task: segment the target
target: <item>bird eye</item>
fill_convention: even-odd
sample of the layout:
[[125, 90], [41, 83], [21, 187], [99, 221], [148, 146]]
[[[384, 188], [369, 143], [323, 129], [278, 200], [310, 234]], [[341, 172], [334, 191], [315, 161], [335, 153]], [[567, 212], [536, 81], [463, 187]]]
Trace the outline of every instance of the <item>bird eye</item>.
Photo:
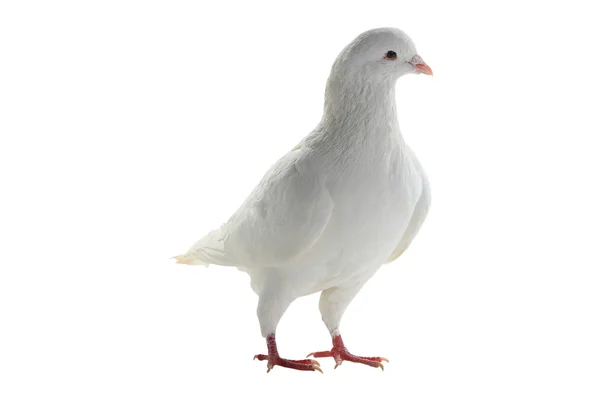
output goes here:
[[389, 60], [395, 60], [397, 57], [397, 53], [391, 50], [387, 52], [385, 58]]

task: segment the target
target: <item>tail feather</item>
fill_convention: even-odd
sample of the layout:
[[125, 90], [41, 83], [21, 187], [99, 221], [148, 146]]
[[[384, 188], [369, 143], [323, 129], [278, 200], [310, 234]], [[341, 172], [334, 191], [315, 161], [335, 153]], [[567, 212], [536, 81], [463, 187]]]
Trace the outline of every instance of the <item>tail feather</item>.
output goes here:
[[176, 261], [177, 264], [198, 265], [202, 265], [207, 266], [211, 264], [226, 266], [234, 266], [235, 262], [225, 253], [223, 241], [221, 237], [220, 230], [215, 230], [205, 236], [193, 245], [187, 253], [173, 257]]
[[185, 254], [173, 257], [172, 258], [176, 260], [176, 264], [197, 265], [209, 266], [210, 263], [204, 261], [196, 258], [193, 254], [185, 253]]

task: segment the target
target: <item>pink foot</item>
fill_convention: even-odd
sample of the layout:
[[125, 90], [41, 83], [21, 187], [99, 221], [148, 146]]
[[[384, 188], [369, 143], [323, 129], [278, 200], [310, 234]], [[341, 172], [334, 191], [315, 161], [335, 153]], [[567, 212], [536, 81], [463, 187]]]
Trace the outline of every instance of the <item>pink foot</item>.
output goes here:
[[320, 368], [320, 364], [315, 360], [310, 359], [298, 360], [292, 360], [281, 358], [278, 353], [274, 334], [267, 336], [268, 355], [260, 354], [255, 355], [254, 358], [260, 360], [260, 361], [267, 360], [267, 373], [277, 365], [282, 367], [300, 370], [317, 371], [323, 373]]
[[340, 335], [338, 335], [333, 337], [333, 348], [329, 351], [325, 351], [310, 353], [307, 357], [312, 356], [316, 358], [325, 357], [333, 357], [336, 363], [335, 368], [337, 368], [344, 361], [360, 363], [373, 367], [378, 367], [384, 370], [383, 361], [389, 362], [389, 360], [383, 357], [361, 357], [351, 354], [346, 348]]

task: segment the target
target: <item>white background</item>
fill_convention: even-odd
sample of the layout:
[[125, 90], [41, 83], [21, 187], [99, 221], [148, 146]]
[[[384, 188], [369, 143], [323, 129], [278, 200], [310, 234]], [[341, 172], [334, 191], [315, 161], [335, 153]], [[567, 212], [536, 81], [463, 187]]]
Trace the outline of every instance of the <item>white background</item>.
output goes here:
[[[599, 158], [599, 30], [592, 2], [504, 1], [498, 3], [455, 1], [387, 1], [299, 3], [146, 1], [49, 2], [3, 1], [0, 7], [0, 246], [0, 395], [1, 399], [196, 399], [245, 397], [304, 398], [507, 399], [599, 399], [600, 391]], [[230, 216], [272, 163], [291, 148], [319, 122], [325, 81], [337, 53], [362, 30], [391, 25], [407, 31], [436, 76], [406, 76], [398, 82], [397, 96], [401, 129], [429, 174], [434, 196], [429, 218], [408, 252], [393, 264], [383, 267], [351, 304], [341, 324], [347, 346], [357, 355], [389, 357], [385, 372], [347, 362], [334, 371], [332, 360], [323, 360], [324, 375], [276, 368], [267, 376], [265, 362], [253, 361], [252, 355], [266, 351], [255, 314], [256, 300], [247, 276], [231, 268], [178, 266], [171, 259]], [[318, 294], [295, 301], [283, 318], [278, 331], [280, 354], [293, 359], [331, 346], [317, 308]]]

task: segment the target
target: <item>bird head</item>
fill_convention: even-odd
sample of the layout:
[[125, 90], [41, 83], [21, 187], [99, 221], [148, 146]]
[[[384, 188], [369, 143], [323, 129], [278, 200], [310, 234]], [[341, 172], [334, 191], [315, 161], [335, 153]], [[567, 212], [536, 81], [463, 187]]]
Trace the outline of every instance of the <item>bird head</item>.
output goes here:
[[373, 81], [377, 82], [390, 81], [394, 82], [401, 76], [411, 73], [433, 75], [432, 70], [417, 53], [415, 45], [407, 34], [397, 28], [378, 28], [364, 32], [344, 48], [337, 58], [332, 69], [332, 77], [339, 79], [359, 79], [363, 81]]

